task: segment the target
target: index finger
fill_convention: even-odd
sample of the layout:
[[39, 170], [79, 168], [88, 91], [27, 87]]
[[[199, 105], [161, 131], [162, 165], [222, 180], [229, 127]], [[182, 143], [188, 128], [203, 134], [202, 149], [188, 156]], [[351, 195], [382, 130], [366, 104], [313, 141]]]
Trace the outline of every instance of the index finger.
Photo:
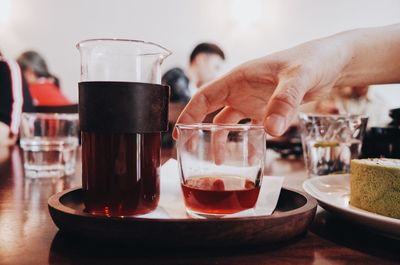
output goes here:
[[[180, 115], [176, 123], [183, 123], [185, 124], [198, 123], [203, 121], [207, 114], [211, 113], [225, 106], [227, 96], [229, 95], [228, 88], [229, 78], [226, 76], [207, 85], [198, 92], [193, 97], [189, 102]], [[173, 132], [173, 137], [177, 140], [177, 133], [175, 128]]]

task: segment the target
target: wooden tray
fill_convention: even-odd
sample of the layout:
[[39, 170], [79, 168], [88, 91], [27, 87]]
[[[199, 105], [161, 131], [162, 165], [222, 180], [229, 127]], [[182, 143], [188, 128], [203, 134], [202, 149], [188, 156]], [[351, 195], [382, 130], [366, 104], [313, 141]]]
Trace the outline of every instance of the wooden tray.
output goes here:
[[273, 214], [269, 216], [259, 217], [212, 219], [158, 219], [152, 219], [129, 217], [122, 218], [94, 216], [83, 211], [82, 189], [70, 189], [49, 197], [48, 204], [51, 217], [59, 229], [70, 234], [109, 240], [129, 240], [144, 245], [159, 246], [199, 246], [216, 247], [240, 245], [252, 245], [281, 242], [298, 236], [305, 232], [315, 216], [317, 201], [305, 193], [289, 189], [282, 189], [277, 206]]

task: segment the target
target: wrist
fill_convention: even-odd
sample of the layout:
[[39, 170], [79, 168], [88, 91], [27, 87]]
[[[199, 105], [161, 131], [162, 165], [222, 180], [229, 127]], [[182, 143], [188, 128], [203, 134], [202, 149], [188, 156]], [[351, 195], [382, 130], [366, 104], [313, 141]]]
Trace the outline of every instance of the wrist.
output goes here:
[[356, 57], [357, 45], [357, 41], [355, 41], [355, 34], [352, 32], [345, 32], [343, 33], [337, 34], [330, 37], [329, 36], [327, 41], [335, 50], [334, 52], [335, 56], [334, 60], [336, 60], [336, 67], [338, 74], [337, 79], [334, 86], [344, 86], [349, 83], [349, 80], [353, 78], [353, 74], [351, 69], [354, 61]]
[[337, 80], [336, 85], [341, 86], [361, 86], [373, 84], [392, 83], [396, 83], [400, 81], [399, 73], [400, 65], [400, 24], [382, 27], [358, 29], [331, 36], [343, 46], [345, 55], [344, 65]]

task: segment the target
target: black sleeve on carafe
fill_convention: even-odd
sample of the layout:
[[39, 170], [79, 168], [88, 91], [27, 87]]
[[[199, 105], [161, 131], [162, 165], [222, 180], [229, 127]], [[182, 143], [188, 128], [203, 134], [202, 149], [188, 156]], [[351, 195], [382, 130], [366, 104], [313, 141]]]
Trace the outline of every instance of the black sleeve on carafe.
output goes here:
[[130, 82], [88, 81], [90, 82], [79, 82], [79, 112], [80, 124], [82, 131], [89, 132], [118, 133], [143, 133], [162, 132], [168, 130], [168, 107], [170, 92], [170, 87], [157, 84]]

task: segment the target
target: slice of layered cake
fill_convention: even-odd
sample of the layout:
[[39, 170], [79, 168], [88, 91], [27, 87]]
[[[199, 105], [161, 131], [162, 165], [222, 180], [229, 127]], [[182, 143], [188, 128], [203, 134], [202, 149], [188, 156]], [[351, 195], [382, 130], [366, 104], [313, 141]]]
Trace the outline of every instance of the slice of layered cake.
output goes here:
[[351, 163], [350, 186], [350, 204], [354, 206], [365, 210], [383, 215], [400, 219], [400, 160], [398, 159], [374, 158], [376, 159], [366, 159], [352, 160]]

